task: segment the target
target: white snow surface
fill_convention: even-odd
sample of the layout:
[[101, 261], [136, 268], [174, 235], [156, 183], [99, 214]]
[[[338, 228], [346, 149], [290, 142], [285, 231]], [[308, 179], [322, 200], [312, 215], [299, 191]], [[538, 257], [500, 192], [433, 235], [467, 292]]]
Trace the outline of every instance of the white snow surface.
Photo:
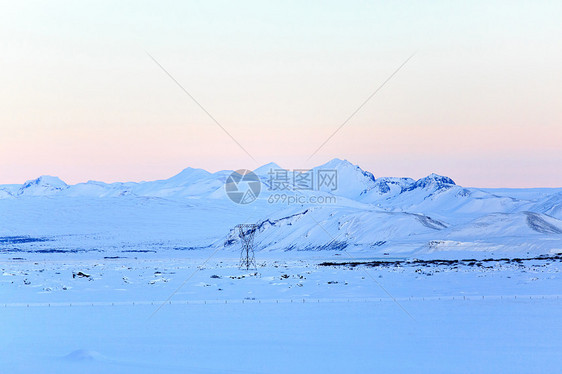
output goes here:
[[[55, 177], [43, 176], [20, 185], [0, 185], [0, 247], [4, 253], [59, 251], [95, 251], [115, 254], [132, 248], [155, 251], [195, 248], [236, 248], [238, 238], [233, 229], [237, 223], [254, 223], [259, 225], [256, 240], [258, 251], [346, 250], [359, 251], [372, 255], [393, 254], [421, 255], [432, 252], [431, 243], [450, 240], [462, 241], [462, 246], [449, 246], [451, 256], [462, 247], [462, 252], [551, 253], [562, 250], [562, 189], [489, 189], [467, 188], [456, 185], [452, 179], [434, 174], [421, 179], [378, 177], [345, 160], [335, 159], [312, 170], [337, 170], [339, 187], [333, 191], [324, 187], [311, 191], [280, 191], [271, 189], [271, 171], [281, 168], [272, 162], [255, 170], [262, 182], [262, 191], [257, 201], [246, 205], [234, 204], [226, 195], [224, 184], [231, 170], [210, 173], [201, 169], [188, 168], [168, 179], [137, 183], [130, 182], [109, 184], [94, 181], [70, 185]], [[279, 194], [284, 194], [285, 200], [277, 199]]]
[[[235, 204], [227, 198], [223, 185], [231, 171], [212, 173], [190, 167], [170, 179], [138, 183], [91, 182], [69, 185], [57, 178], [44, 176], [20, 185], [0, 185], [0, 372], [13, 373], [337, 373], [411, 372], [434, 373], [531, 373], [558, 372], [562, 364], [562, 325], [559, 313], [562, 307], [562, 189], [482, 189], [457, 186], [452, 179], [433, 174], [421, 179], [377, 177], [346, 161], [336, 159], [315, 169], [338, 170], [338, 188], [334, 191], [270, 191], [270, 170], [280, 168], [272, 163], [255, 170], [263, 183], [259, 200], [247, 205]], [[239, 268], [240, 237], [234, 226], [240, 223], [255, 223], [256, 269]], [[280, 193], [303, 202], [280, 200]], [[314, 203], [308, 199], [331, 199], [326, 203]]]

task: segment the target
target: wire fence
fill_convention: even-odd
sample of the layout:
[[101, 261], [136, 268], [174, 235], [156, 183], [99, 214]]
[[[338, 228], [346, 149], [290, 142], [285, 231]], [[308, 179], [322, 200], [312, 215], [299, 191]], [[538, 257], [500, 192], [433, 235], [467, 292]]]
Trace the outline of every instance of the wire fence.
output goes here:
[[413, 301], [417, 302], [424, 301], [471, 301], [494, 300], [516, 301], [541, 300], [562, 300], [562, 295], [458, 295], [454, 296], [403, 297], [393, 298], [316, 298], [266, 299], [221, 299], [199, 300], [140, 301], [98, 302], [75, 302], [27, 303], [23, 302], [15, 303], [0, 303], [0, 307], [9, 308], [34, 307], [101, 307], [124, 306], [155, 306], [164, 304], [172, 305], [243, 304], [275, 304], [298, 303], [364, 303], [393, 302], [397, 301], [404, 302]]

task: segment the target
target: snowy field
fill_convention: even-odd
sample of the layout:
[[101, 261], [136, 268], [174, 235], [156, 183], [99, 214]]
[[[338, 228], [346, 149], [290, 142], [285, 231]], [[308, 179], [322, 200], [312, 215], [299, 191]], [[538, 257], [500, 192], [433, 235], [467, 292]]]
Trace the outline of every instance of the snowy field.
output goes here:
[[146, 319], [153, 311], [153, 306], [17, 308], [7, 308], [1, 312], [3, 335], [8, 337], [3, 344], [1, 358], [3, 371], [12, 373], [51, 372], [112, 373], [214, 373], [407, 372], [458, 373], [481, 372], [540, 373], [558, 371], [562, 362], [560, 353], [562, 330], [560, 320], [561, 300], [427, 301], [404, 301], [402, 305], [416, 316], [415, 322], [400, 312], [392, 302], [245, 304], [169, 305], [151, 319]]
[[[283, 260], [271, 253], [258, 258], [258, 271], [239, 270], [236, 257], [213, 257], [207, 261], [209, 251], [190, 251], [188, 257], [163, 258], [150, 253], [128, 258], [96, 258], [74, 254], [26, 255], [35, 258], [2, 260], [0, 319], [3, 333], [0, 362], [4, 372], [16, 373], [49, 372], [114, 373], [191, 372], [195, 373], [376, 372], [555, 372], [562, 363], [561, 276], [562, 264], [559, 259], [544, 259], [516, 262], [495, 261], [472, 264], [412, 263], [384, 266], [318, 266], [324, 262], [341, 262], [350, 260], [339, 252], [325, 252], [320, 255], [302, 254], [293, 260]], [[354, 259], [358, 261], [378, 260], [370, 258]]]
[[[189, 168], [168, 179], [148, 182], [107, 184], [92, 181], [71, 186], [54, 177], [41, 177], [20, 185], [0, 185], [0, 373], [343, 373], [403, 372], [452, 373], [540, 373], [561, 371], [562, 359], [562, 189], [481, 189], [458, 186], [449, 178], [433, 174], [415, 181], [409, 178], [379, 178], [346, 161], [335, 159], [317, 169], [337, 171], [339, 189], [302, 192], [291, 197], [330, 198], [330, 204], [277, 202], [267, 175], [274, 163], [255, 170], [265, 191], [250, 205], [235, 204], [225, 194], [225, 182], [230, 170], [214, 173]], [[241, 223], [254, 223], [256, 270], [242, 270], [238, 267], [242, 237], [235, 227]]]

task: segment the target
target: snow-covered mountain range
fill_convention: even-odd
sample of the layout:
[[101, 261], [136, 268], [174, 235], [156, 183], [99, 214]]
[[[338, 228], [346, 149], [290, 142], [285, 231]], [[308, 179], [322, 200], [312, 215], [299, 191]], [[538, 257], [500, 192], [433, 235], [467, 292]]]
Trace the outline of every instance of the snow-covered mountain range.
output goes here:
[[282, 176], [293, 183], [295, 175], [272, 163], [254, 170], [263, 185], [258, 199], [250, 204], [236, 204], [228, 198], [224, 187], [231, 170], [211, 173], [201, 169], [188, 168], [169, 179], [136, 183], [106, 183], [93, 181], [70, 185], [56, 177], [43, 176], [20, 185], [0, 185], [0, 250], [9, 253], [19, 252], [84, 251], [122, 252], [201, 249], [238, 250], [238, 234], [233, 227], [240, 222], [258, 224], [255, 239], [257, 249], [265, 251], [338, 250], [355, 251], [371, 255], [396, 254], [528, 252], [537, 253], [562, 252], [562, 188], [508, 189], [467, 188], [458, 185], [449, 177], [432, 174], [418, 180], [407, 178], [378, 177], [345, 160], [335, 159], [310, 171], [318, 183], [318, 172], [329, 171], [337, 175], [337, 187], [313, 185], [312, 189], [290, 190], [280, 189], [274, 178]]

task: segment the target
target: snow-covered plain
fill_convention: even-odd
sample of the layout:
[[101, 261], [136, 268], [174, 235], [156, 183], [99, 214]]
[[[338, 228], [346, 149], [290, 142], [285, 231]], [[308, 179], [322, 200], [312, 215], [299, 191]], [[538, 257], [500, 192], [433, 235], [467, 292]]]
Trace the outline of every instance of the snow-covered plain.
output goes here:
[[[94, 373], [123, 372], [266, 373], [289, 372], [556, 372], [561, 367], [562, 331], [562, 257], [562, 189], [484, 189], [460, 187], [447, 177], [432, 175], [417, 181], [407, 178], [377, 178], [349, 162], [336, 159], [318, 168], [338, 171], [338, 190], [298, 191], [298, 197], [336, 197], [327, 204], [273, 202], [276, 191], [268, 191], [270, 164], [256, 170], [263, 183], [261, 196], [252, 204], [236, 205], [226, 197], [224, 186], [229, 170], [212, 174], [200, 169], [187, 169], [170, 179], [152, 182], [110, 184], [91, 182], [70, 186], [56, 177], [43, 177], [18, 185], [0, 185], [0, 329], [0, 366], [5, 373], [72, 372]], [[234, 226], [239, 223], [256, 223], [256, 270], [241, 270], [238, 266], [240, 240]]]

